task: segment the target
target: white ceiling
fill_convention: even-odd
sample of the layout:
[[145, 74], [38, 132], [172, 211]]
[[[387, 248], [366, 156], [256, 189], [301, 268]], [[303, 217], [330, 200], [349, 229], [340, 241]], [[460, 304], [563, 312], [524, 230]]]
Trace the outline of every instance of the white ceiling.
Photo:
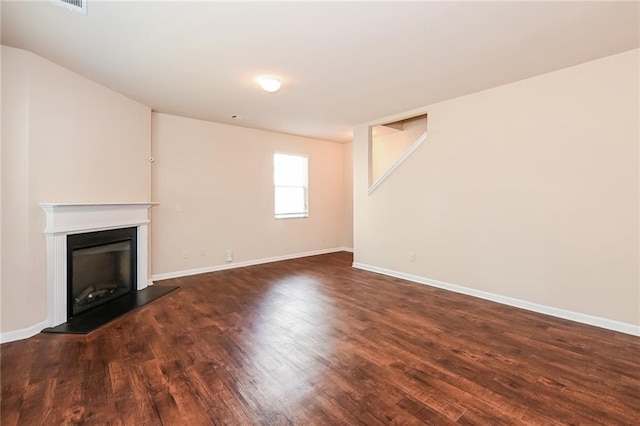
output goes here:
[[[341, 142], [350, 141], [353, 125], [639, 47], [639, 2], [204, 2], [102, 2], [88, 0], [88, 16], [72, 13], [46, 2], [2, 1], [2, 44], [31, 51], [136, 100], [160, 112]], [[281, 75], [284, 84], [281, 91], [272, 95], [259, 90], [254, 79], [259, 74]], [[234, 121], [232, 114], [247, 117]]]

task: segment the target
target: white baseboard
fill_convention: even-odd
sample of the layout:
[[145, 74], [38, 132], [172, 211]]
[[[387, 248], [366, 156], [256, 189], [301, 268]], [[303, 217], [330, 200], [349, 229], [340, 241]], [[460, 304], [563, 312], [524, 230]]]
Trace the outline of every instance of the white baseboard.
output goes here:
[[201, 268], [152, 275], [152, 280], [155, 281], [182, 277], [207, 273], [244, 267], [280, 261], [325, 254], [343, 251], [353, 251], [353, 249], [342, 247], [332, 248], [300, 253], [252, 260], [240, 262], [233, 262]]
[[594, 326], [640, 337], [640, 326], [575, 312], [513, 298], [470, 288], [447, 283], [418, 276], [360, 263], [354, 262], [352, 266], [355, 268], [381, 274], [451, 291], [523, 309], [560, 318]]
[[46, 320], [26, 328], [0, 333], [0, 343], [6, 343], [31, 337], [41, 332], [42, 328], [43, 329], [49, 326]]

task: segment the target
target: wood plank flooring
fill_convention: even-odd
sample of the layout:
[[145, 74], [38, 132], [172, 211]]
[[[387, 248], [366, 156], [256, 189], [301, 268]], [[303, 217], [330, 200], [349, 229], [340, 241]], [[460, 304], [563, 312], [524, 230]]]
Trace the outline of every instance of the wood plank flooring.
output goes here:
[[84, 337], [46, 334], [1, 346], [1, 425], [117, 424], [134, 425], [237, 425], [520, 424], [595, 424], [640, 425], [640, 338], [562, 320], [351, 268], [351, 254], [337, 253], [164, 281], [182, 288]]

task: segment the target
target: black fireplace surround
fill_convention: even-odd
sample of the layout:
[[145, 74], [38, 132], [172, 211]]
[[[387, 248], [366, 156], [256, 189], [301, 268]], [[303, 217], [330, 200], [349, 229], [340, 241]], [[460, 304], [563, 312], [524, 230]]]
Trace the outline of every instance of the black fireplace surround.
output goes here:
[[67, 318], [72, 319], [118, 298], [136, 291], [137, 287], [137, 227], [126, 228], [68, 235], [67, 242]]

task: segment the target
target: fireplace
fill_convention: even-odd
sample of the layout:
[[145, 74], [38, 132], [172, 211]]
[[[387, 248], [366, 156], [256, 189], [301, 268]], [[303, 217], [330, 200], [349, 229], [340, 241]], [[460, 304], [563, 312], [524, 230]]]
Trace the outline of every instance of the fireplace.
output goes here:
[[[92, 203], [80, 204], [46, 203], [41, 205], [46, 214], [47, 268], [47, 325], [52, 328], [65, 323], [73, 317], [79, 318], [101, 310], [100, 306], [111, 306], [127, 298], [126, 294], [139, 293], [148, 286], [148, 209], [158, 203], [144, 202], [127, 202], [123, 203]], [[98, 276], [86, 270], [87, 264], [93, 265], [91, 269], [99, 271]], [[107, 305], [101, 302], [114, 302]], [[72, 261], [75, 256], [77, 265]]]
[[135, 226], [128, 228], [67, 235], [67, 315], [68, 319], [100, 306], [131, 292], [136, 291], [136, 270], [137, 234]]

